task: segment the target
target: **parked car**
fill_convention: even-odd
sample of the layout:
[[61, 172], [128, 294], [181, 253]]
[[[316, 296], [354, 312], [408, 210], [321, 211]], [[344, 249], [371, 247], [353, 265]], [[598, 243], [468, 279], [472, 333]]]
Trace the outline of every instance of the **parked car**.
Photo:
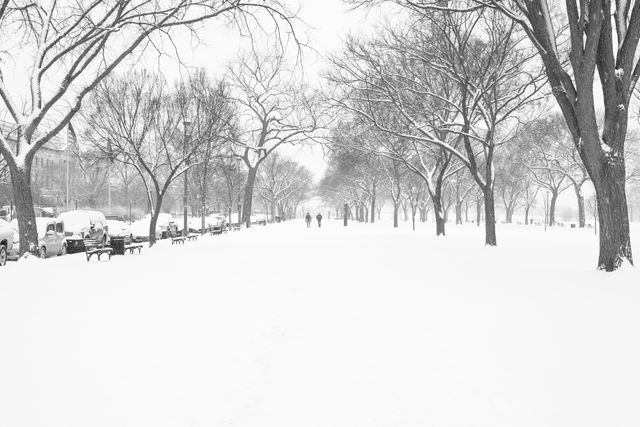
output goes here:
[[[41, 258], [45, 258], [55, 256], [65, 255], [67, 251], [67, 243], [65, 234], [64, 221], [54, 218], [36, 217], [36, 224], [38, 235], [38, 253]], [[19, 241], [19, 229], [17, 219], [13, 219], [10, 224], [14, 233], [13, 249], [8, 252], [9, 259], [18, 259], [20, 250]]]
[[[161, 238], [167, 238], [171, 236], [176, 234], [178, 230], [178, 225], [174, 218], [172, 214], [168, 213], [160, 213], [158, 217], [157, 224], [160, 228], [162, 234]], [[150, 215], [146, 215], [148, 216], [150, 221]]]
[[[178, 230], [178, 226], [173, 217], [170, 213], [160, 213], [156, 225], [156, 240], [169, 237], [176, 234]], [[131, 225], [131, 230], [133, 241], [138, 242], [149, 241], [149, 232], [151, 217], [150, 213], [144, 217]]]
[[4, 220], [0, 219], [0, 267], [5, 265], [8, 258], [8, 253], [12, 250], [14, 238], [14, 232], [12, 228], [9, 223]]
[[125, 244], [129, 244], [133, 239], [133, 237], [130, 225], [124, 221], [120, 220], [109, 219], [107, 216], [107, 223], [109, 227], [109, 237], [111, 238], [116, 237], [125, 239]]
[[89, 238], [96, 239], [100, 242], [102, 247], [106, 246], [109, 242], [109, 228], [105, 215], [98, 211], [84, 210], [75, 210], [62, 213], [57, 218], [64, 221], [65, 233], [67, 240], [67, 251], [70, 253], [84, 250], [84, 244], [83, 240]]
[[251, 223], [254, 224], [262, 225], [266, 225], [267, 221], [267, 215], [258, 213], [259, 214], [255, 214], [251, 215]]

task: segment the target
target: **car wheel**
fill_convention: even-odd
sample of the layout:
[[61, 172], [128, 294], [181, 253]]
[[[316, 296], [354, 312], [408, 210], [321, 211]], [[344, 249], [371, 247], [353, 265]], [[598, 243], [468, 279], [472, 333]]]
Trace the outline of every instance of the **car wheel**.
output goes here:
[[68, 245], [64, 244], [63, 243], [61, 251], [59, 255], [59, 256], [63, 256], [66, 255], [67, 251], [67, 246]]
[[43, 259], [46, 258], [46, 249], [43, 245], [40, 249], [39, 253], [39, 257]]
[[5, 245], [0, 245], [0, 266], [5, 266], [7, 261], [7, 250]]

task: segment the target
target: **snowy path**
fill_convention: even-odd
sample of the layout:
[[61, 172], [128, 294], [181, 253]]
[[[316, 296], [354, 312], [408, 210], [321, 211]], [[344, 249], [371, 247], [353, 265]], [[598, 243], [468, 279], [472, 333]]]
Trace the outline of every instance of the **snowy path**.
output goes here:
[[640, 426], [640, 277], [634, 268], [610, 276], [593, 271], [596, 247], [592, 230], [558, 230], [544, 235], [539, 228], [500, 227], [498, 248], [483, 248], [481, 231], [472, 226], [450, 227], [447, 239], [434, 239], [431, 224], [415, 233], [382, 225], [351, 225], [347, 230], [330, 220], [323, 229], [307, 229], [299, 222], [262, 227], [174, 247], [165, 241], [140, 256], [114, 257], [111, 262], [87, 262], [80, 256], [12, 263], [0, 272], [0, 427], [163, 426], [348, 427], [463, 426]]

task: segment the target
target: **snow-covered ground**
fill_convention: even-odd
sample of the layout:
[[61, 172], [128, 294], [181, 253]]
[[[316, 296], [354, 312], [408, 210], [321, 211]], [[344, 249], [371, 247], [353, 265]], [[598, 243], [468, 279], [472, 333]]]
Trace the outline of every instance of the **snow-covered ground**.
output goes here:
[[597, 247], [593, 230], [559, 229], [544, 234], [541, 227], [499, 226], [499, 248], [484, 248], [482, 229], [449, 225], [447, 238], [433, 238], [433, 224], [423, 225], [415, 234], [405, 225], [396, 231], [387, 224], [341, 226], [339, 222], [327, 221], [321, 230], [296, 221], [211, 237], [173, 247], [166, 240], [140, 254], [87, 263], [82, 255], [11, 263], [0, 271], [0, 426], [84, 427], [203, 426], [307, 427], [510, 426], [639, 426], [640, 414], [640, 275], [632, 267], [611, 275], [595, 271]]

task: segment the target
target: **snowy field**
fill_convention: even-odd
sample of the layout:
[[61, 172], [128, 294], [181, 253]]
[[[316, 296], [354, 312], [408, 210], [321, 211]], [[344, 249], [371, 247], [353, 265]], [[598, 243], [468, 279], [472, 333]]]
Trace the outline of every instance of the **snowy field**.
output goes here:
[[[431, 223], [414, 233], [407, 227], [396, 231], [387, 224], [343, 226], [328, 220], [325, 227], [308, 229], [298, 221], [210, 237], [176, 247], [165, 241], [141, 254], [87, 263], [82, 255], [11, 263], [0, 271], [0, 426], [76, 427], [213, 426], [263, 427], [556, 426], [639, 426], [640, 414], [640, 277], [636, 269], [626, 268], [612, 275], [595, 271], [597, 245], [593, 230], [559, 229], [544, 234], [542, 227], [498, 226], [499, 248], [484, 248], [482, 229], [449, 225], [447, 238], [435, 239]], [[640, 258], [640, 233], [635, 232], [635, 254]]]

